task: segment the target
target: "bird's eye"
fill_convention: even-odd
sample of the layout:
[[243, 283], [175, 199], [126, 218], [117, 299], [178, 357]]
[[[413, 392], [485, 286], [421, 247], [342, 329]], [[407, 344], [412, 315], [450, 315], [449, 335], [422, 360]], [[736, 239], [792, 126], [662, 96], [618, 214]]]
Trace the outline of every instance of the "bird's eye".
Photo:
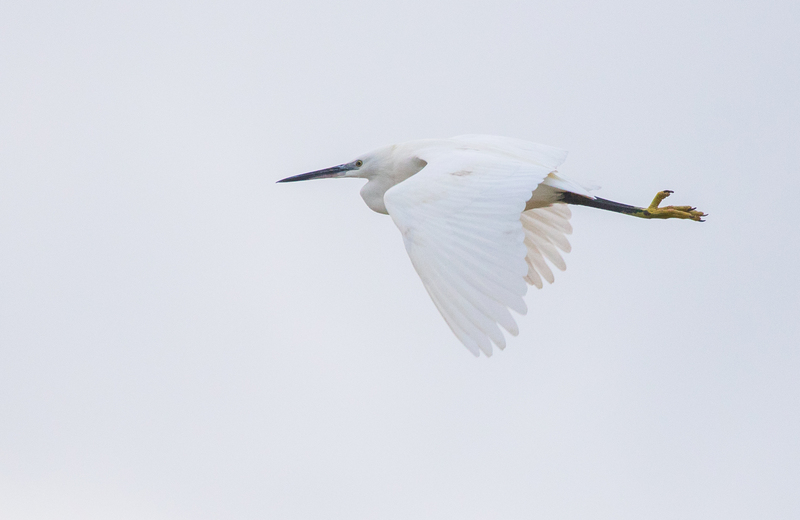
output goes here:
[[361, 167], [363, 165], [363, 161], [362, 160], [358, 160], [355, 162], [355, 166], [357, 167]]

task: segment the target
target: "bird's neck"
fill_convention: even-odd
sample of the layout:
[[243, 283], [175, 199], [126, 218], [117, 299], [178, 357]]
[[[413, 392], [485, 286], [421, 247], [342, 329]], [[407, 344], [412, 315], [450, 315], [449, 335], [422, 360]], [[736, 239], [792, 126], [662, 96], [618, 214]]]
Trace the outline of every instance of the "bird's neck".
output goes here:
[[360, 192], [362, 198], [369, 208], [376, 212], [384, 214], [388, 214], [383, 199], [385, 192], [396, 184], [386, 177], [378, 177], [370, 179], [362, 188]]
[[368, 182], [363, 187], [360, 192], [363, 199], [369, 208], [376, 212], [384, 214], [389, 214], [384, 203], [384, 195], [389, 189], [412, 176], [421, 170], [427, 163], [421, 159], [414, 157], [412, 159], [392, 164], [387, 168], [381, 170], [378, 175], [368, 177]]

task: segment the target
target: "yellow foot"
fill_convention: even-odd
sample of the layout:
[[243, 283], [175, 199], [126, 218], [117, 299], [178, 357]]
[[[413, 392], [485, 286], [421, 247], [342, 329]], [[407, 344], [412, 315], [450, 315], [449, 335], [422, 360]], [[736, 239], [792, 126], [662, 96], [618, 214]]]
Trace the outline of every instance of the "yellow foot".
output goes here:
[[661, 208], [658, 205], [674, 191], [669, 190], [665, 190], [657, 193], [649, 207], [644, 209], [637, 216], [650, 219], [668, 219], [672, 218], [689, 219], [700, 222], [704, 222], [703, 218], [708, 215], [695, 209], [697, 208], [690, 206], [669, 206]]

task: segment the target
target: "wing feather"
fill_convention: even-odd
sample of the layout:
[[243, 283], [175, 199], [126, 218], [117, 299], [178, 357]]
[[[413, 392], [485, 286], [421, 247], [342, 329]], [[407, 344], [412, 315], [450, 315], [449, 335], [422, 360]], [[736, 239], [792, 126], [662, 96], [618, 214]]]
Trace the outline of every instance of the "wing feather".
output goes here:
[[573, 231], [569, 221], [571, 213], [566, 204], [557, 203], [550, 206], [528, 210], [521, 214], [521, 220], [525, 234], [525, 244], [528, 250], [525, 258], [529, 269], [525, 280], [538, 288], [542, 288], [542, 278], [550, 283], [555, 280], [552, 271], [545, 260], [562, 271], [566, 269], [566, 264], [558, 250], [568, 252], [572, 249], [566, 236]]
[[456, 283], [464, 285], [465, 294], [475, 307], [481, 308], [485, 314], [501, 325], [512, 335], [517, 335], [519, 331], [508, 309], [509, 308], [522, 310], [522, 314], [527, 310], [521, 296], [514, 295], [506, 290], [501, 286], [490, 281], [479, 275], [475, 277], [475, 271], [470, 272], [469, 266], [463, 266], [457, 261], [447, 257], [442, 257], [448, 261], [444, 269], [445, 272], [452, 273], [451, 279], [455, 278]]
[[[488, 356], [492, 353], [490, 338], [495, 335], [485, 317], [467, 302], [463, 295], [463, 289], [453, 284], [447, 276], [430, 279], [429, 284], [425, 284], [426, 288], [431, 295], [434, 302], [440, 310], [444, 318], [451, 326], [451, 330], [456, 331], [452, 325], [474, 341], [478, 348]], [[436, 262], [430, 262], [430, 257], [427, 262], [422, 262], [422, 267], [427, 270], [436, 269]], [[412, 262], [417, 269], [418, 263]], [[498, 328], [497, 333], [501, 333]]]
[[528, 261], [529, 267], [533, 267], [536, 272], [550, 284], [554, 283], [554, 277], [552, 271], [546, 263], [543, 255], [539, 249], [536, 243], [532, 241], [529, 241], [525, 243], [528, 247], [528, 253], [525, 259]]
[[[386, 208], [403, 235], [405, 246], [413, 264], [432, 300], [453, 332], [472, 353], [492, 355], [492, 343], [503, 349], [506, 340], [498, 324], [514, 336], [519, 332], [509, 308], [524, 315], [527, 309], [522, 298], [527, 290], [526, 280], [531, 279], [530, 252], [521, 216], [530, 195], [553, 168], [507, 155], [500, 155], [465, 147], [443, 153], [421, 152], [419, 157], [428, 164], [418, 173], [388, 190], [383, 197]], [[536, 229], [545, 236], [536, 235], [538, 240], [544, 240], [555, 250], [546, 232]]]

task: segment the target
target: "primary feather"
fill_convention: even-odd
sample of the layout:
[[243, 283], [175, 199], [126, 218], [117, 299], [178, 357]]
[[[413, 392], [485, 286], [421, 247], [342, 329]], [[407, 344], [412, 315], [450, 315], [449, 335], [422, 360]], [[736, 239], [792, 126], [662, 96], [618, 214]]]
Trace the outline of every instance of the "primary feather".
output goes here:
[[[528, 283], [542, 288], [542, 279], [552, 283], [553, 275], [546, 260], [562, 271], [566, 266], [557, 248], [568, 253], [570, 246], [564, 235], [571, 233], [569, 208], [557, 202], [558, 189], [552, 183], [563, 186], [566, 181], [552, 174], [565, 157], [567, 152], [542, 145], [498, 137], [464, 136], [452, 139], [449, 148], [420, 146], [413, 155], [426, 163], [417, 173], [391, 187], [383, 195], [383, 204], [402, 234], [407, 252], [429, 295], [452, 331], [473, 354], [492, 355], [492, 343], [502, 349], [506, 343], [498, 324], [515, 336], [519, 331], [509, 309], [525, 315], [527, 309], [523, 298]], [[542, 184], [544, 188], [538, 201], [534, 195]]]

